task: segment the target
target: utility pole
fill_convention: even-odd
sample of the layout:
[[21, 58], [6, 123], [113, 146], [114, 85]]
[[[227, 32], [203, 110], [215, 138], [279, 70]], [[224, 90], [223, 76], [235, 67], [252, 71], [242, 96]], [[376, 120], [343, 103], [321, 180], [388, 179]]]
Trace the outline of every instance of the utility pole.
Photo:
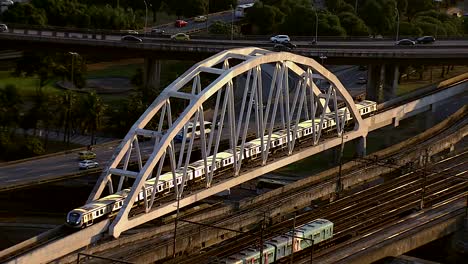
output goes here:
[[78, 55], [78, 53], [76, 52], [67, 52], [72, 56], [71, 69], [71, 80], [72, 88], [75, 88], [74, 79], [74, 57]]
[[292, 234], [291, 239], [292, 237], [291, 252], [290, 263], [292, 264], [294, 263], [293, 259], [294, 251], [294, 246], [295, 232], [296, 216], [296, 211], [294, 214], [293, 225]]
[[[339, 160], [339, 169], [337, 178], [335, 194], [336, 198], [339, 198], [340, 193], [342, 190], [342, 184], [341, 180], [342, 172], [343, 156], [344, 148], [344, 129], [341, 132], [341, 142]], [[344, 124], [343, 123], [343, 128], [344, 128]], [[346, 111], [345, 114], [346, 116]]]
[[265, 212], [264, 214], [264, 218], [261, 223], [261, 227], [260, 244], [260, 264], [263, 264], [263, 243], [264, 245], [263, 238], [264, 231], [265, 217]]
[[[174, 235], [173, 246], [173, 258], [175, 258], [176, 254], [176, 241], [177, 231], [178, 219], [180, 206], [180, 198], [177, 194], [177, 211], [175, 221]], [[178, 188], [177, 186], [174, 188]]]
[[313, 238], [312, 241], [311, 249], [310, 260], [310, 264], [313, 264], [313, 260], [314, 246], [315, 244]]
[[399, 24], [400, 26], [399, 12], [397, 7], [395, 7], [395, 9], [397, 17], [397, 25], [396, 38], [396, 42], [398, 42], [399, 38]]
[[427, 177], [426, 173], [428, 160], [429, 158], [429, 152], [427, 148], [425, 151], [425, 153], [423, 156], [423, 162], [422, 181], [422, 188], [421, 197], [420, 208], [424, 210], [425, 202], [424, 203], [425, 198], [426, 186]]

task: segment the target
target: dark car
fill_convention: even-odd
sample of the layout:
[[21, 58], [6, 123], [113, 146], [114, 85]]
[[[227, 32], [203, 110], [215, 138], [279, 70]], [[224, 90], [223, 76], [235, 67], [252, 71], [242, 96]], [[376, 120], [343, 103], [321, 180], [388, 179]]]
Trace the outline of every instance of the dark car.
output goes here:
[[425, 36], [417, 38], [416, 42], [419, 44], [426, 44], [435, 42], [435, 38], [432, 36]]
[[275, 52], [276, 51], [290, 51], [293, 49], [283, 44], [275, 44], [273, 48]]
[[288, 41], [285, 42], [277, 44], [274, 45], [273, 49], [276, 51], [290, 51], [298, 46]]
[[165, 34], [165, 31], [162, 29], [156, 28], [152, 28], [151, 30], [151, 34], [154, 35], [160, 36]]
[[416, 44], [415, 41], [408, 39], [402, 39], [398, 41], [397, 41], [396, 45], [414, 45]]
[[127, 36], [123, 36], [121, 39], [121, 41], [136, 42], [142, 42], [142, 39], [139, 38], [132, 35], [125, 35]]

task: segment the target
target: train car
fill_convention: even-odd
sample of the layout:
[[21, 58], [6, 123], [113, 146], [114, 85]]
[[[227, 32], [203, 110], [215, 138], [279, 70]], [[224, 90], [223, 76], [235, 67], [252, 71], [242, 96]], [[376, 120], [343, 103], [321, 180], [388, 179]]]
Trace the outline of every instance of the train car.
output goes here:
[[[293, 252], [297, 252], [333, 237], [333, 224], [331, 221], [324, 219], [317, 219], [298, 227], [294, 231], [290, 231], [286, 233], [272, 238], [265, 241], [263, 251], [263, 256], [262, 263], [273, 263], [283, 258], [290, 256]], [[250, 247], [221, 260], [221, 263], [229, 264], [236, 263], [260, 263], [260, 252], [258, 249]]]
[[362, 117], [366, 117], [372, 114], [376, 111], [377, 111], [377, 103], [373, 101], [368, 100], [364, 100], [356, 104], [356, 107]]

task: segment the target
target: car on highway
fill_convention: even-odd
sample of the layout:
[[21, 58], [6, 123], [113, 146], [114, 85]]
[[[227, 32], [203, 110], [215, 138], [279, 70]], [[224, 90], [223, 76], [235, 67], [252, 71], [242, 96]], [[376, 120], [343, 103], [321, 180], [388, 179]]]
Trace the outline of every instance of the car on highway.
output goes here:
[[408, 45], [412, 46], [416, 44], [415, 41], [408, 39], [402, 39], [398, 41], [397, 40], [396, 45]]
[[120, 30], [121, 33], [132, 34], [138, 35], [140, 33], [138, 31], [134, 30]]
[[178, 27], [179, 28], [187, 26], [188, 22], [183, 20], [176, 20], [175, 23], [175, 27]]
[[6, 24], [0, 24], [0, 32], [4, 32], [8, 31], [8, 28]]
[[95, 161], [91, 160], [84, 160], [79, 162], [79, 169], [81, 170], [86, 169], [95, 168], [99, 167], [99, 163]]
[[194, 17], [194, 21], [197, 22], [204, 22], [208, 19], [206, 18], [208, 17], [202, 15]]
[[427, 44], [435, 42], [435, 38], [432, 36], [422, 36], [424, 37], [420, 37], [416, 39], [416, 43], [421, 44]]
[[157, 28], [152, 28], [151, 30], [151, 34], [154, 35], [160, 36], [165, 34], [165, 30]]
[[190, 36], [188, 34], [182, 33], [178, 33], [171, 36], [172, 41], [173, 40], [190, 40]]
[[356, 83], [359, 84], [366, 84], [367, 83], [367, 79], [363, 77], [359, 77]]
[[89, 151], [82, 151], [78, 152], [78, 159], [81, 160], [90, 160], [96, 158], [96, 154], [94, 152], [87, 150]]
[[290, 39], [288, 35], [278, 35], [274, 36], [270, 38], [271, 42], [276, 43], [290, 42]]
[[295, 48], [298, 47], [294, 44], [290, 42], [282, 42], [284, 43], [279, 43], [274, 45], [273, 49], [275, 50], [273, 51], [293, 51], [291, 50]]
[[123, 36], [121, 39], [121, 41], [134, 42], [142, 42], [142, 39], [139, 38], [135, 36], [131, 35], [125, 35], [127, 36]]

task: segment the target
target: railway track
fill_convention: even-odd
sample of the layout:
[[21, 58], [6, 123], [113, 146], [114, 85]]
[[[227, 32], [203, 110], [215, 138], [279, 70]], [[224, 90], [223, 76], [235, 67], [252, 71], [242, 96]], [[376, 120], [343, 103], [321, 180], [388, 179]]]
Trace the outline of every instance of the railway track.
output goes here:
[[[224, 226], [228, 223], [234, 221], [237, 219], [242, 220], [249, 216], [249, 213], [253, 211], [262, 212], [280, 205], [283, 203], [287, 203], [299, 196], [306, 194], [310, 191], [311, 186], [316, 186], [317, 189], [326, 184], [329, 184], [333, 181], [335, 176], [331, 176], [327, 179], [320, 179], [320, 181], [326, 180], [318, 185], [317, 186], [317, 181], [307, 185], [301, 186], [301, 188], [285, 192], [281, 198], [276, 197], [272, 199], [262, 201], [255, 204], [255, 205], [236, 212], [237, 217], [231, 217], [231, 219], [212, 222], [208, 223], [214, 226]], [[453, 122], [451, 127], [446, 129], [442, 129], [432, 136], [424, 143], [414, 141], [411, 146], [405, 144], [405, 149], [404, 153], [380, 155], [379, 161], [374, 160], [362, 162], [365, 167], [378, 167], [383, 165], [388, 166], [386, 161], [391, 160], [399, 160], [410, 152], [420, 148], [425, 148], [425, 146], [437, 141], [449, 134], [459, 127], [466, 124], [466, 118], [462, 118], [456, 122]], [[118, 255], [130, 260], [138, 255], [150, 253], [155, 248], [152, 246], [146, 246], [142, 245], [137, 251], [126, 252]], [[180, 224], [178, 234], [190, 235], [190, 233], [195, 233], [200, 232], [200, 227], [189, 226]], [[285, 216], [283, 215], [276, 218], [273, 215], [271, 221], [273, 223], [283, 220]], [[172, 239], [168, 239], [167, 242], [157, 242], [163, 248], [165, 243], [168, 245], [172, 245]], [[361, 173], [365, 170], [359, 170], [344, 178], [352, 176]], [[398, 165], [392, 164], [391, 167], [399, 167]], [[163, 236], [167, 237], [168, 235]]]
[[[370, 188], [350, 195], [312, 211], [299, 215], [294, 219], [290, 219], [270, 227], [263, 239], [290, 231], [294, 223], [300, 225], [317, 218], [325, 218], [335, 222], [335, 238], [321, 247], [328, 247], [340, 243], [358, 234], [364, 233], [374, 229], [381, 228], [395, 220], [418, 209], [420, 205], [420, 193], [422, 189], [422, 183], [421, 170], [400, 176], [383, 185]], [[462, 181], [454, 185], [452, 181], [446, 181], [445, 177], [446, 173], [450, 173], [466, 166], [466, 161], [445, 167], [441, 174], [437, 171], [427, 175], [427, 190], [426, 205], [428, 206], [453, 194], [467, 189], [466, 183]], [[200, 256], [191, 256], [187, 259], [177, 259], [169, 263], [210, 263], [210, 259], [219, 259], [241, 250], [257, 243], [262, 232], [257, 230], [247, 236], [235, 239], [231, 242], [213, 247]], [[441, 164], [447, 163], [454, 158], [450, 158], [438, 163]], [[462, 160], [466, 160], [467, 152], [460, 155]], [[436, 197], [440, 192], [445, 192], [445, 195]], [[373, 202], [373, 206], [368, 207], [369, 202]], [[462, 171], [462, 175], [466, 175], [466, 171]]]

